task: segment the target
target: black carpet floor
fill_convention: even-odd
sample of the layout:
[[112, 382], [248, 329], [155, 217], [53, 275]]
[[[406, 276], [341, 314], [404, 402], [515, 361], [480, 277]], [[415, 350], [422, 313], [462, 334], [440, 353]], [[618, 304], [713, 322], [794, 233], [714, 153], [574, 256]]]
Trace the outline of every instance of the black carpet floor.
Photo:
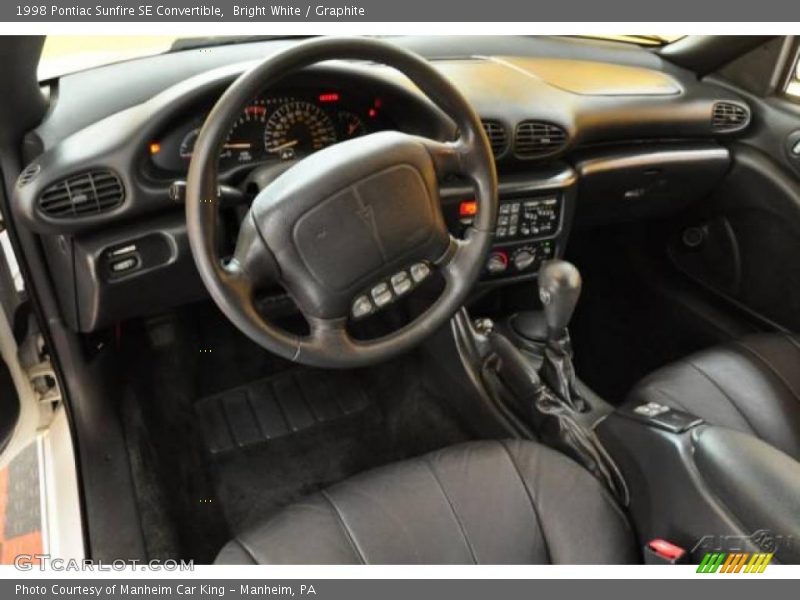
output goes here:
[[124, 330], [122, 338], [131, 376], [122, 404], [128, 445], [148, 552], [154, 557], [189, 557], [202, 564], [211, 562], [222, 545], [236, 534], [296, 499], [361, 471], [463, 441], [471, 437], [440, 397], [421, 382], [418, 358], [414, 354], [371, 368], [336, 373], [298, 367], [281, 360], [249, 342], [211, 308], [198, 306], [193, 311]]
[[[468, 439], [468, 435], [435, 397], [421, 388], [413, 376], [413, 366], [407, 362], [395, 362], [392, 369], [365, 370], [332, 376], [329, 372], [306, 369], [293, 373], [298, 380], [326, 380], [330, 385], [302, 391], [300, 386], [284, 386], [283, 391], [295, 390], [295, 394], [282, 397], [280, 403], [284, 418], [288, 409], [301, 415], [307, 407], [309, 418], [300, 426], [291, 427], [291, 418], [286, 418], [289, 428], [278, 426], [278, 435], [262, 437], [214, 451], [215, 435], [207, 439], [217, 495], [231, 533], [241, 531], [272, 514], [290, 502], [361, 471]], [[320, 418], [314, 408], [325, 406], [323, 397], [332, 398], [331, 391], [338, 407], [351, 408], [327, 411], [328, 418]], [[274, 401], [269, 397], [260, 396], [253, 399], [254, 415], [263, 412], [260, 407]], [[237, 438], [235, 427], [229, 427], [230, 432]], [[259, 389], [265, 393], [263, 384]]]

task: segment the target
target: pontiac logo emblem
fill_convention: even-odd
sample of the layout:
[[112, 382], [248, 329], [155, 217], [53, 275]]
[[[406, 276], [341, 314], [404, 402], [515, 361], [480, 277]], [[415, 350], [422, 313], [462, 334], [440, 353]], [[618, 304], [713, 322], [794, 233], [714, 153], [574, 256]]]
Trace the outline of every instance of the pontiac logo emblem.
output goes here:
[[379, 250], [382, 258], [386, 261], [386, 254], [375, 219], [374, 210], [372, 206], [364, 201], [361, 197], [357, 195], [358, 206], [355, 211], [356, 214], [366, 226]]
[[359, 198], [359, 205], [355, 212], [359, 217], [371, 231], [374, 236], [377, 232], [372, 205], [365, 204]]

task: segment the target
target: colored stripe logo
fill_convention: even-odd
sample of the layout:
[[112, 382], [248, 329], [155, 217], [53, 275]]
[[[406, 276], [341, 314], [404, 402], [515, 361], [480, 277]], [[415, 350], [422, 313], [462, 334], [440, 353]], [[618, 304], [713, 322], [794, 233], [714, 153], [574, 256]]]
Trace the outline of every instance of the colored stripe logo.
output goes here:
[[697, 573], [763, 573], [775, 553], [707, 553], [697, 568]]

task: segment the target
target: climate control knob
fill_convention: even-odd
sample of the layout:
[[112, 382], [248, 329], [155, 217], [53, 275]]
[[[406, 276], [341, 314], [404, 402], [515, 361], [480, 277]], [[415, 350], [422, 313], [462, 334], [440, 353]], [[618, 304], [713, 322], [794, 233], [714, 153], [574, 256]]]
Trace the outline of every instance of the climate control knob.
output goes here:
[[535, 252], [532, 250], [527, 248], [523, 248], [514, 253], [512, 260], [514, 265], [517, 270], [522, 271], [527, 269], [532, 266], [536, 258]]
[[489, 256], [486, 263], [486, 270], [492, 274], [499, 274], [505, 272], [508, 267], [508, 257], [505, 252], [499, 251], [492, 251]]

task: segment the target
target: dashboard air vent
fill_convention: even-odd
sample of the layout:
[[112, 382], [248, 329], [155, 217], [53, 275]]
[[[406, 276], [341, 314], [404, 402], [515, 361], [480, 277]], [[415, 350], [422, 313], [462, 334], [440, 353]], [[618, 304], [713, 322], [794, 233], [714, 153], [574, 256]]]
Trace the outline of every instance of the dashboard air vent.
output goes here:
[[21, 188], [27, 185], [34, 180], [39, 173], [41, 169], [40, 165], [36, 163], [33, 163], [24, 168], [19, 175], [17, 181], [17, 187]]
[[107, 170], [94, 170], [65, 179], [46, 188], [39, 198], [39, 208], [41, 212], [48, 216], [56, 218], [71, 218], [100, 213], [114, 209], [123, 203], [125, 192], [121, 181], [115, 174]]
[[749, 124], [750, 118], [750, 113], [748, 109], [741, 105], [728, 102], [718, 102], [713, 105], [712, 112], [711, 127], [714, 132], [731, 132], [743, 130]]
[[483, 120], [482, 123], [484, 129], [490, 142], [491, 148], [495, 157], [502, 155], [506, 151], [508, 143], [508, 136], [507, 131], [504, 125], [497, 121], [491, 120]]
[[533, 158], [542, 157], [554, 154], [562, 150], [566, 145], [568, 140], [567, 133], [562, 127], [551, 123], [538, 121], [524, 121], [517, 126], [515, 134], [515, 155], [520, 158]]

